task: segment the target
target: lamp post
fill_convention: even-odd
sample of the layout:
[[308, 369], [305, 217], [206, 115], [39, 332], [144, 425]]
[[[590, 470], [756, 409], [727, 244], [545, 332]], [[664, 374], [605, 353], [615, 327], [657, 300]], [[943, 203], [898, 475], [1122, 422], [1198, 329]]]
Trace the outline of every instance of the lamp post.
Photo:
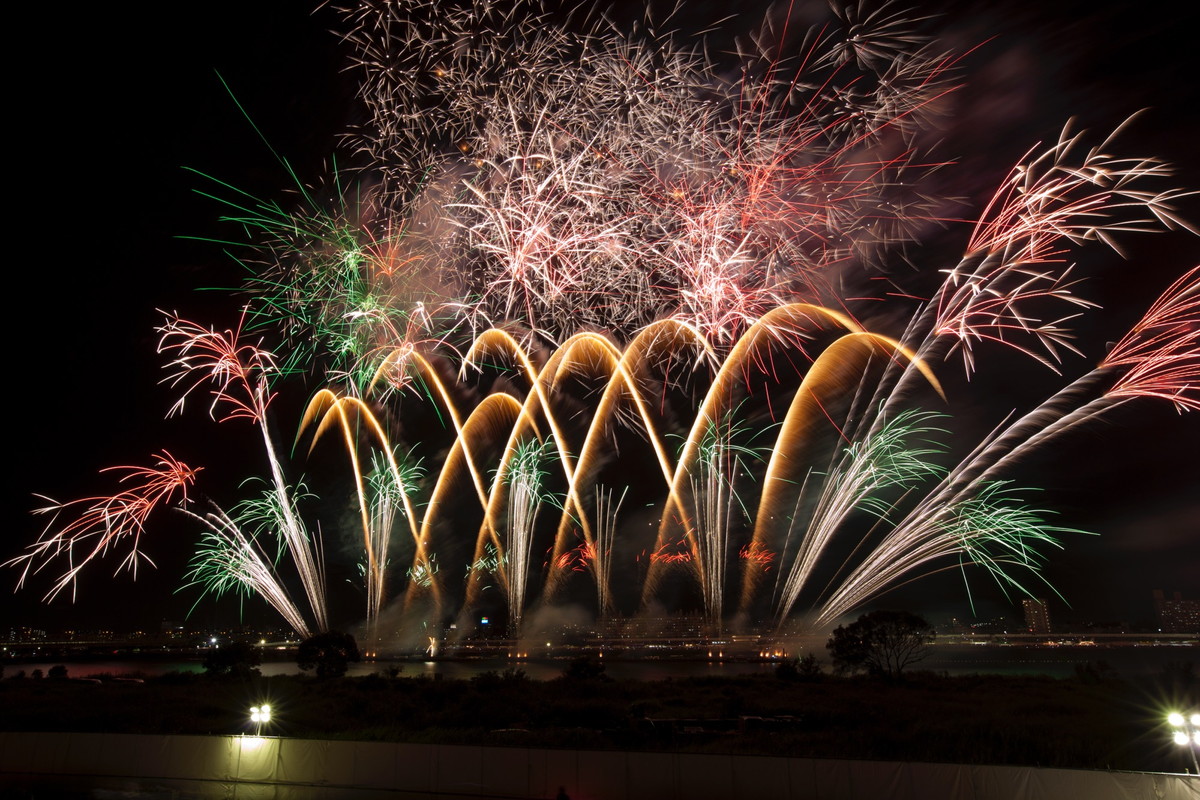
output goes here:
[[1178, 712], [1174, 712], [1168, 715], [1168, 722], [1173, 727], [1172, 735], [1173, 741], [1177, 744], [1188, 748], [1196, 775], [1200, 773], [1200, 764], [1197, 759], [1197, 751], [1200, 747], [1200, 713], [1193, 712], [1187, 715]]
[[256, 730], [255, 735], [260, 737], [263, 725], [269, 723], [271, 718], [271, 707], [267, 703], [260, 706], [254, 706], [250, 708], [251, 715], [250, 719], [256, 726]]

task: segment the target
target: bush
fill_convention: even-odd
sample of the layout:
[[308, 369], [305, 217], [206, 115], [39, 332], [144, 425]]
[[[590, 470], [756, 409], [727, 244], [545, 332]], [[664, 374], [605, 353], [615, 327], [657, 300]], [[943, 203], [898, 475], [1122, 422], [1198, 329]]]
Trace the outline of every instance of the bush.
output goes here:
[[342, 676], [347, 672], [349, 662], [359, 662], [361, 658], [356, 641], [352, 635], [334, 631], [330, 631], [308, 638], [300, 644], [297, 651], [297, 666], [305, 672], [315, 669], [317, 677], [322, 679]]
[[785, 681], [813, 681], [819, 679], [822, 674], [821, 663], [814, 654], [808, 654], [804, 656], [782, 661], [775, 667], [775, 675], [777, 679]]
[[1075, 678], [1085, 685], [1095, 685], [1115, 677], [1115, 673], [1107, 662], [1103, 660], [1096, 662], [1090, 661], [1074, 665]]
[[261, 651], [255, 645], [245, 641], [230, 643], [223, 647], [211, 647], [205, 657], [204, 666], [207, 675], [224, 676], [248, 677], [260, 675]]
[[605, 675], [606, 667], [601, 660], [585, 656], [581, 656], [570, 661], [561, 676], [563, 680], [572, 681], [588, 681], [611, 680]]
[[154, 679], [154, 682], [160, 684], [168, 686], [189, 685], [196, 683], [202, 677], [197, 673], [179, 670], [173, 670], [164, 673]]
[[469, 678], [471, 684], [477, 687], [485, 689], [495, 688], [506, 685], [515, 685], [526, 684], [529, 680], [526, 672], [522, 669], [515, 667], [508, 667], [500, 673], [495, 670], [489, 670]]

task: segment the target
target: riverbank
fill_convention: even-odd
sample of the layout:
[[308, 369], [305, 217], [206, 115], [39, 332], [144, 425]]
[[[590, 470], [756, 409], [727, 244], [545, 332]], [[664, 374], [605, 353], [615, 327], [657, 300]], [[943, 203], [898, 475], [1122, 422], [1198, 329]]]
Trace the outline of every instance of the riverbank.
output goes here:
[[1181, 754], [1170, 744], [1164, 721], [1169, 707], [1200, 704], [1195, 671], [1182, 665], [1176, 671], [1139, 679], [1114, 677], [1094, 668], [1069, 679], [916, 673], [900, 684], [825, 675], [789, 680], [771, 673], [725, 677], [677, 677], [661, 680], [613, 680], [606, 675], [533, 681], [520, 667], [480, 673], [467, 680], [385, 673], [323, 681], [296, 675], [223, 678], [176, 672], [137, 681], [15, 678], [0, 680], [0, 730], [215, 735], [253, 732], [247, 710], [266, 701], [274, 708], [268, 732], [280, 736], [437, 744], [764, 755], [1182, 772]]
[[[1167, 644], [1096, 643], [1071, 645], [1020, 643], [967, 644], [941, 641], [930, 648], [927, 657], [918, 665], [921, 670], [955, 676], [982, 674], [1071, 678], [1081, 671], [1099, 671], [1108, 676], [1132, 679], [1150, 678], [1189, 662], [1200, 667], [1200, 645], [1191, 640]], [[6, 676], [33, 674], [36, 669], [46, 676], [56, 665], [65, 665], [71, 678], [101, 674], [140, 678], [160, 676], [172, 672], [203, 673], [203, 654], [183, 655], [177, 652], [148, 649], [138, 652], [96, 652], [84, 657], [77, 653], [56, 653], [54, 657], [31, 650], [0, 663]], [[399, 659], [375, 658], [349, 665], [349, 677], [361, 677], [398, 670], [406, 676], [466, 680], [488, 672], [519, 668], [532, 680], [552, 680], [576, 654], [558, 653], [547, 656], [515, 659], [496, 655], [431, 659], [412, 657]], [[714, 678], [772, 674], [780, 660], [771, 658], [713, 658], [679, 652], [655, 657], [639, 654], [603, 658], [609, 676], [617, 679], [651, 681], [673, 678]], [[260, 674], [270, 677], [300, 674], [292, 648], [280, 651], [266, 648]], [[822, 648], [813, 649], [819, 660], [829, 661]]]

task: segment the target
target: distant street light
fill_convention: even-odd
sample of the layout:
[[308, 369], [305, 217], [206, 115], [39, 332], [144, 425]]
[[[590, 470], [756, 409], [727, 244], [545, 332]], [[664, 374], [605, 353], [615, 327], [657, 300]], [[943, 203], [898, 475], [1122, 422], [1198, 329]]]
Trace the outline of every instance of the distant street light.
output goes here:
[[270, 705], [265, 704], [260, 706], [254, 706], [250, 708], [251, 715], [250, 719], [256, 726], [255, 736], [261, 735], [263, 725], [269, 723], [271, 719], [271, 709]]
[[1174, 712], [1168, 715], [1168, 721], [1173, 729], [1173, 741], [1178, 745], [1187, 747], [1191, 756], [1193, 767], [1196, 773], [1200, 775], [1200, 765], [1197, 758], [1197, 752], [1200, 748], [1200, 713], [1191, 713], [1187, 716], [1178, 712]]

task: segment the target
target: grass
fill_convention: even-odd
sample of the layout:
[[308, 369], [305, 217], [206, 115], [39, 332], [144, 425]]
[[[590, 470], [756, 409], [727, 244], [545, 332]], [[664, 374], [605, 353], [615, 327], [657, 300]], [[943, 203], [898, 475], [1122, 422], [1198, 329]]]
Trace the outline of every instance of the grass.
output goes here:
[[809, 757], [1165, 771], [1181, 771], [1180, 755], [1168, 739], [1164, 716], [1169, 708], [1200, 705], [1200, 689], [1190, 669], [1136, 681], [1085, 671], [1072, 680], [1036, 677], [912, 675], [900, 683], [822, 675], [806, 681], [769, 676], [631, 681], [568, 677], [542, 682], [527, 680], [521, 672], [489, 673], [470, 680], [442, 680], [381, 675], [323, 680], [300, 676], [220, 678], [174, 673], [136, 683], [19, 677], [0, 681], [0, 730], [200, 734], [229, 734], [248, 730], [248, 706], [268, 700], [273, 708], [272, 734], [297, 737], [504, 746], [736, 753]]

